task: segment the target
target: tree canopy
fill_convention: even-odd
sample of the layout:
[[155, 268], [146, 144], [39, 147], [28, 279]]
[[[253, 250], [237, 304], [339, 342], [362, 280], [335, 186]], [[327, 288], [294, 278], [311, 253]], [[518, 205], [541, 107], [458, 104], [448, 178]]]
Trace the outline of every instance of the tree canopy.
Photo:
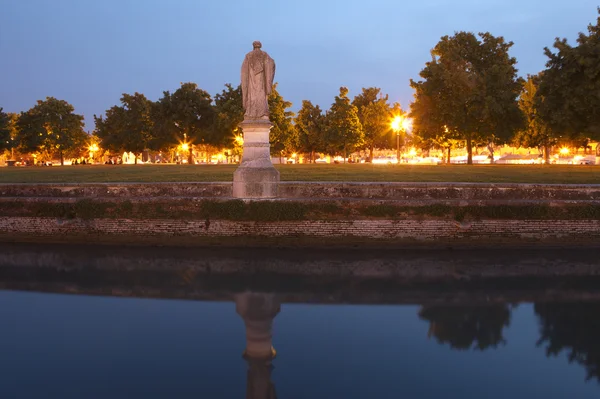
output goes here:
[[548, 121], [553, 129], [562, 132], [573, 139], [580, 135], [598, 140], [600, 136], [600, 15], [595, 25], [589, 25], [587, 34], [581, 32], [578, 37], [576, 46], [571, 46], [566, 39], [556, 39], [553, 46], [555, 51], [545, 47], [545, 53], [548, 58], [547, 68], [542, 74], [537, 97], [540, 113], [543, 119]]
[[238, 127], [244, 118], [244, 113], [242, 97], [241, 86], [234, 87], [230, 84], [226, 84], [224, 90], [220, 93], [216, 94], [214, 98], [215, 120], [214, 132], [217, 139], [215, 142], [222, 145], [232, 145], [235, 135], [242, 134]]
[[357, 107], [351, 103], [348, 97], [348, 89], [342, 86], [339, 93], [326, 116], [326, 150], [331, 154], [343, 154], [344, 162], [348, 154], [353, 152], [364, 143], [364, 137], [363, 128], [359, 119]]
[[34, 107], [20, 115], [17, 124], [17, 129], [19, 133], [19, 147], [26, 152], [40, 151], [51, 155], [59, 154], [62, 166], [64, 164], [64, 154], [84, 145], [88, 137], [83, 128], [83, 116], [74, 113], [74, 107], [70, 104], [63, 100], [59, 100], [53, 97], [47, 97], [45, 101], [39, 100]]
[[451, 131], [467, 142], [468, 163], [472, 164], [472, 148], [479, 142], [486, 143], [500, 139], [508, 139], [522, 124], [522, 116], [516, 100], [521, 90], [521, 79], [517, 77], [516, 59], [509, 56], [508, 52], [513, 43], [507, 42], [501, 37], [495, 37], [488, 33], [480, 33], [478, 38], [474, 33], [459, 32], [452, 36], [444, 36], [431, 52], [432, 57], [420, 74], [422, 80], [418, 81], [411, 80], [411, 86], [415, 91], [415, 100], [412, 106], [412, 116], [416, 119], [417, 131], [432, 137], [437, 137]]
[[515, 134], [514, 141], [516, 145], [528, 148], [541, 148], [546, 162], [548, 165], [550, 156], [550, 147], [556, 142], [552, 131], [546, 120], [541, 117], [536, 100], [538, 96], [537, 92], [539, 83], [539, 76], [535, 75], [533, 76], [528, 76], [518, 101], [525, 122], [522, 128]]
[[309, 100], [303, 100], [301, 108], [295, 120], [295, 124], [297, 137], [297, 145], [298, 151], [305, 153], [309, 153], [311, 162], [315, 163], [315, 152], [320, 151], [324, 146], [324, 139], [323, 137], [325, 125], [325, 118], [322, 111], [318, 105], [314, 106]]
[[127, 94], [123, 94], [121, 101], [121, 106], [114, 106], [107, 110], [104, 118], [94, 116], [96, 124], [96, 136], [100, 139], [101, 147], [119, 153], [125, 151], [130, 151], [136, 153], [135, 160], [137, 164], [137, 154], [150, 146], [152, 142], [153, 121], [151, 116], [153, 104], [142, 94], [136, 92], [134, 95]]
[[283, 99], [277, 88], [277, 83], [275, 83], [269, 96], [268, 101], [270, 116], [270, 121], [274, 124], [270, 132], [271, 152], [273, 156], [280, 156], [284, 153], [289, 151], [296, 146], [295, 128], [292, 122], [294, 116], [293, 112], [288, 110], [292, 105], [292, 103]]
[[180, 88], [173, 93], [165, 91], [162, 98], [157, 102], [158, 112], [155, 112], [156, 122], [161, 128], [162, 143], [174, 145], [179, 141], [189, 143], [188, 163], [192, 163], [192, 144], [205, 144], [214, 145], [219, 142], [214, 130], [215, 120], [215, 112], [213, 108], [211, 95], [198, 87], [196, 83], [182, 83]]
[[364, 145], [369, 151], [369, 160], [373, 159], [373, 152], [375, 148], [386, 149], [392, 147], [392, 134], [390, 123], [392, 116], [392, 110], [388, 102], [388, 95], [383, 95], [380, 88], [370, 87], [368, 88], [363, 88], [361, 93], [356, 96], [352, 103], [357, 109], [359, 119], [363, 129], [364, 137]]
[[13, 137], [15, 128], [16, 118], [13, 119], [12, 115], [7, 113], [3, 112], [3, 108], [0, 108], [0, 151], [10, 150], [17, 145]]

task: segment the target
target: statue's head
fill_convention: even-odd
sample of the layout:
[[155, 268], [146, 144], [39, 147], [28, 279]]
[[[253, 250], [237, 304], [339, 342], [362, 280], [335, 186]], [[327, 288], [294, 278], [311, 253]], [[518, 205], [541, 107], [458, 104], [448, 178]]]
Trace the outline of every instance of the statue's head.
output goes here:
[[263, 46], [262, 45], [260, 41], [254, 41], [253, 44], [253, 48], [255, 49], [259, 49]]

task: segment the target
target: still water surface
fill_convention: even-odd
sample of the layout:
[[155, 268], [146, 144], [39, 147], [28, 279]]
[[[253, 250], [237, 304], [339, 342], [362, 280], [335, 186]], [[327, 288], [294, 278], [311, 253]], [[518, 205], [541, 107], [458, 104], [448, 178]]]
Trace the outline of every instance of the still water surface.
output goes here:
[[282, 303], [273, 321], [272, 343], [278, 354], [271, 365], [248, 373], [250, 362], [241, 356], [246, 347], [245, 324], [232, 301], [217, 302], [81, 296], [10, 291], [0, 291], [0, 398], [246, 398], [417, 398], [600, 398], [600, 302], [559, 303], [555, 302], [457, 306], [421, 305], [331, 305]]

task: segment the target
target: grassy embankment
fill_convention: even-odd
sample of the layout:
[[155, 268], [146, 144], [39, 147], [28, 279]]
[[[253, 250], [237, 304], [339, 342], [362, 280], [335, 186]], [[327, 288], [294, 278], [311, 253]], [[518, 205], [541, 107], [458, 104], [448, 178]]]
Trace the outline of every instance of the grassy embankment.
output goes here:
[[[359, 182], [459, 182], [516, 183], [574, 184], [600, 184], [600, 166], [560, 165], [452, 165], [448, 166], [346, 164], [328, 165], [318, 164], [316, 165], [277, 165], [282, 181], [336, 181]], [[79, 165], [81, 166], [25, 167], [0, 167], [0, 183], [85, 183], [118, 182], [202, 182], [231, 181], [236, 165]]]

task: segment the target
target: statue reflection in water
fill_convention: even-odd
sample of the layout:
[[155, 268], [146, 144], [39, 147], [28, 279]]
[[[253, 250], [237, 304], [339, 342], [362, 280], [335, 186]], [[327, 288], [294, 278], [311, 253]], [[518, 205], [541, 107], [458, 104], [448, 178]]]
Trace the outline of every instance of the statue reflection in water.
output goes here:
[[276, 399], [275, 386], [271, 380], [272, 362], [276, 354], [272, 344], [272, 328], [273, 320], [280, 310], [280, 302], [276, 295], [259, 293], [246, 292], [235, 296], [236, 312], [241, 316], [244, 322], [246, 331], [246, 348], [243, 355], [248, 364], [246, 399]]
[[[539, 321], [540, 335], [538, 346], [545, 346], [547, 356], [552, 357], [566, 350], [570, 362], [578, 363], [586, 367], [588, 380], [595, 379], [600, 381], [600, 317], [600, 303], [537, 303], [534, 308]], [[506, 344], [504, 331], [510, 324], [513, 304], [495, 304], [483, 306], [422, 306], [418, 317], [430, 323], [429, 336], [455, 350], [478, 350], [495, 349]], [[276, 354], [272, 344], [272, 327], [274, 319], [280, 311], [280, 299], [274, 294], [248, 292], [236, 295], [235, 299], [237, 312], [244, 321], [246, 332], [246, 348], [243, 355], [248, 365], [246, 399], [271, 399], [276, 398], [275, 386], [271, 380], [272, 362]]]

